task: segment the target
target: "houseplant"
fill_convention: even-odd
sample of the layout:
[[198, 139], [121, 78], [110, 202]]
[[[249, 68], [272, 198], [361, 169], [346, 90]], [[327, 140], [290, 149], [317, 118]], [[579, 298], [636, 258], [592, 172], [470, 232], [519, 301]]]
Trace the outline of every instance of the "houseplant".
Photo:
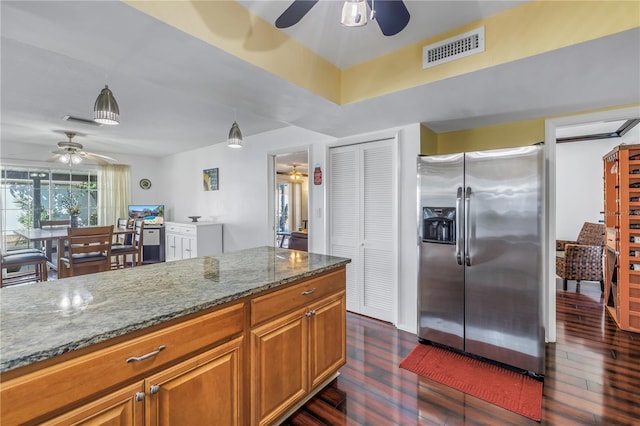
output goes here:
[[80, 207], [78, 204], [74, 204], [76, 205], [71, 206], [67, 209], [70, 216], [70, 227], [74, 228], [78, 227], [78, 219], [80, 212]]

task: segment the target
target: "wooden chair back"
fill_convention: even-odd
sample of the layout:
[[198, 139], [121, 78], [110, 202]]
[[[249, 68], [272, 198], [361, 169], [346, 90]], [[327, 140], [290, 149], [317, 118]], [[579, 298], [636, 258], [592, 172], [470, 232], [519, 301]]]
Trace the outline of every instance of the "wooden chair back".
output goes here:
[[68, 268], [64, 271], [58, 271], [65, 276], [74, 276], [110, 270], [111, 251], [114, 225], [108, 226], [68, 228], [67, 234], [68, 248], [68, 256], [61, 258], [62, 264]]
[[143, 219], [136, 219], [134, 222], [134, 232], [131, 239], [131, 244], [112, 247], [112, 256], [117, 257], [116, 267], [126, 267], [127, 263], [126, 259], [128, 255], [132, 255], [132, 266], [142, 266], [142, 260], [144, 221]]
[[[130, 221], [128, 218], [118, 218], [116, 225], [117, 230], [125, 231], [132, 228], [129, 225]], [[116, 244], [131, 244], [131, 234], [120, 234], [116, 236]]]
[[139, 219], [134, 221], [134, 230], [135, 232], [132, 237], [132, 245], [135, 249], [136, 252], [135, 257], [135, 262], [138, 267], [142, 264], [143, 235], [144, 227], [144, 219]]

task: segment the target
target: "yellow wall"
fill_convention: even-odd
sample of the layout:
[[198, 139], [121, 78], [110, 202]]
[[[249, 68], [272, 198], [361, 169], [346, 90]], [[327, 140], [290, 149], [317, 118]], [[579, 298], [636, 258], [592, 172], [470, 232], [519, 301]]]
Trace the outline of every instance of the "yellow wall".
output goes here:
[[[374, 97], [491, 67], [635, 28], [640, 27], [640, 1], [550, 1], [536, 0], [496, 15], [406, 47], [385, 55], [343, 70], [342, 75], [342, 105]], [[485, 25], [485, 52], [422, 70], [422, 47]]]
[[545, 119], [535, 119], [490, 126], [453, 132], [437, 134], [437, 152], [440, 154], [503, 148], [530, 145], [539, 142], [543, 142], [545, 138]]
[[[640, 23], [640, 1], [591, 1], [573, 0], [557, 1], [535, 0], [499, 14], [417, 43], [358, 65], [341, 70], [278, 30], [273, 25], [250, 13], [236, 1], [201, 1], [193, 0], [155, 1], [121, 0], [125, 3], [227, 52], [338, 104], [346, 104], [460, 75], [639, 27]], [[529, 145], [544, 140], [544, 118], [536, 119], [439, 134], [421, 125], [421, 152], [425, 154], [446, 153]], [[485, 25], [485, 52], [422, 70], [422, 47], [481, 26]]]
[[531, 145], [545, 140], [545, 121], [549, 119], [576, 115], [580, 115], [604, 111], [635, 107], [640, 107], [640, 104], [631, 104], [560, 115], [538, 119], [513, 122], [496, 125], [458, 131], [437, 134], [425, 126], [421, 125], [421, 154], [425, 155], [434, 154], [443, 154], [513, 147]]
[[[338, 104], [347, 104], [487, 68], [631, 29], [640, 27], [640, 1], [586, 1], [576, 0], [554, 1], [536, 0], [443, 34], [422, 41], [358, 65], [341, 70], [275, 28], [272, 24], [254, 15], [235, 1], [203, 1], [191, 0], [157, 1], [121, 0], [129, 5], [187, 33], [316, 94]], [[485, 52], [422, 70], [422, 47], [481, 26], [485, 25]]]
[[420, 153], [424, 155], [433, 155], [439, 153], [438, 148], [438, 135], [430, 129], [423, 125], [420, 125]]

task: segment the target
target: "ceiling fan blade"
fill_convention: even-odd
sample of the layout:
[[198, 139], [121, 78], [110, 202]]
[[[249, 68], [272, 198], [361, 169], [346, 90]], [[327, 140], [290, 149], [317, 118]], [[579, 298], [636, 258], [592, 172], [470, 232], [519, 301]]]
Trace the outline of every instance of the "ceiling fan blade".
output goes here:
[[[373, 5], [375, 9], [375, 18], [382, 32], [386, 36], [391, 36], [396, 34], [403, 30], [409, 22], [410, 16], [408, 9], [402, 0], [375, 0]], [[372, 5], [372, 0], [367, 0], [370, 8]]]
[[95, 162], [99, 164], [109, 164], [109, 162], [117, 162], [117, 160], [111, 157], [104, 155], [97, 154], [84, 151], [78, 153], [83, 157]]
[[56, 162], [60, 160], [61, 156], [61, 154], [53, 152], [56, 154], [45, 161], [50, 162]]
[[294, 0], [292, 4], [279, 16], [275, 22], [275, 26], [278, 28], [287, 28], [299, 22], [319, 0]]

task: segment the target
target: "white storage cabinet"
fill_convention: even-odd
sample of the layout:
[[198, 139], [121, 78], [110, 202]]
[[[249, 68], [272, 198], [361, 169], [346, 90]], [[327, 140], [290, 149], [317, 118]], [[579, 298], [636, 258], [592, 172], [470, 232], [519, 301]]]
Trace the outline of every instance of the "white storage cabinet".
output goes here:
[[191, 258], [201, 256], [207, 256], [219, 254], [223, 252], [223, 243], [222, 224], [209, 222], [186, 223], [176, 222], [165, 222], [165, 241], [166, 261], [171, 261]]

